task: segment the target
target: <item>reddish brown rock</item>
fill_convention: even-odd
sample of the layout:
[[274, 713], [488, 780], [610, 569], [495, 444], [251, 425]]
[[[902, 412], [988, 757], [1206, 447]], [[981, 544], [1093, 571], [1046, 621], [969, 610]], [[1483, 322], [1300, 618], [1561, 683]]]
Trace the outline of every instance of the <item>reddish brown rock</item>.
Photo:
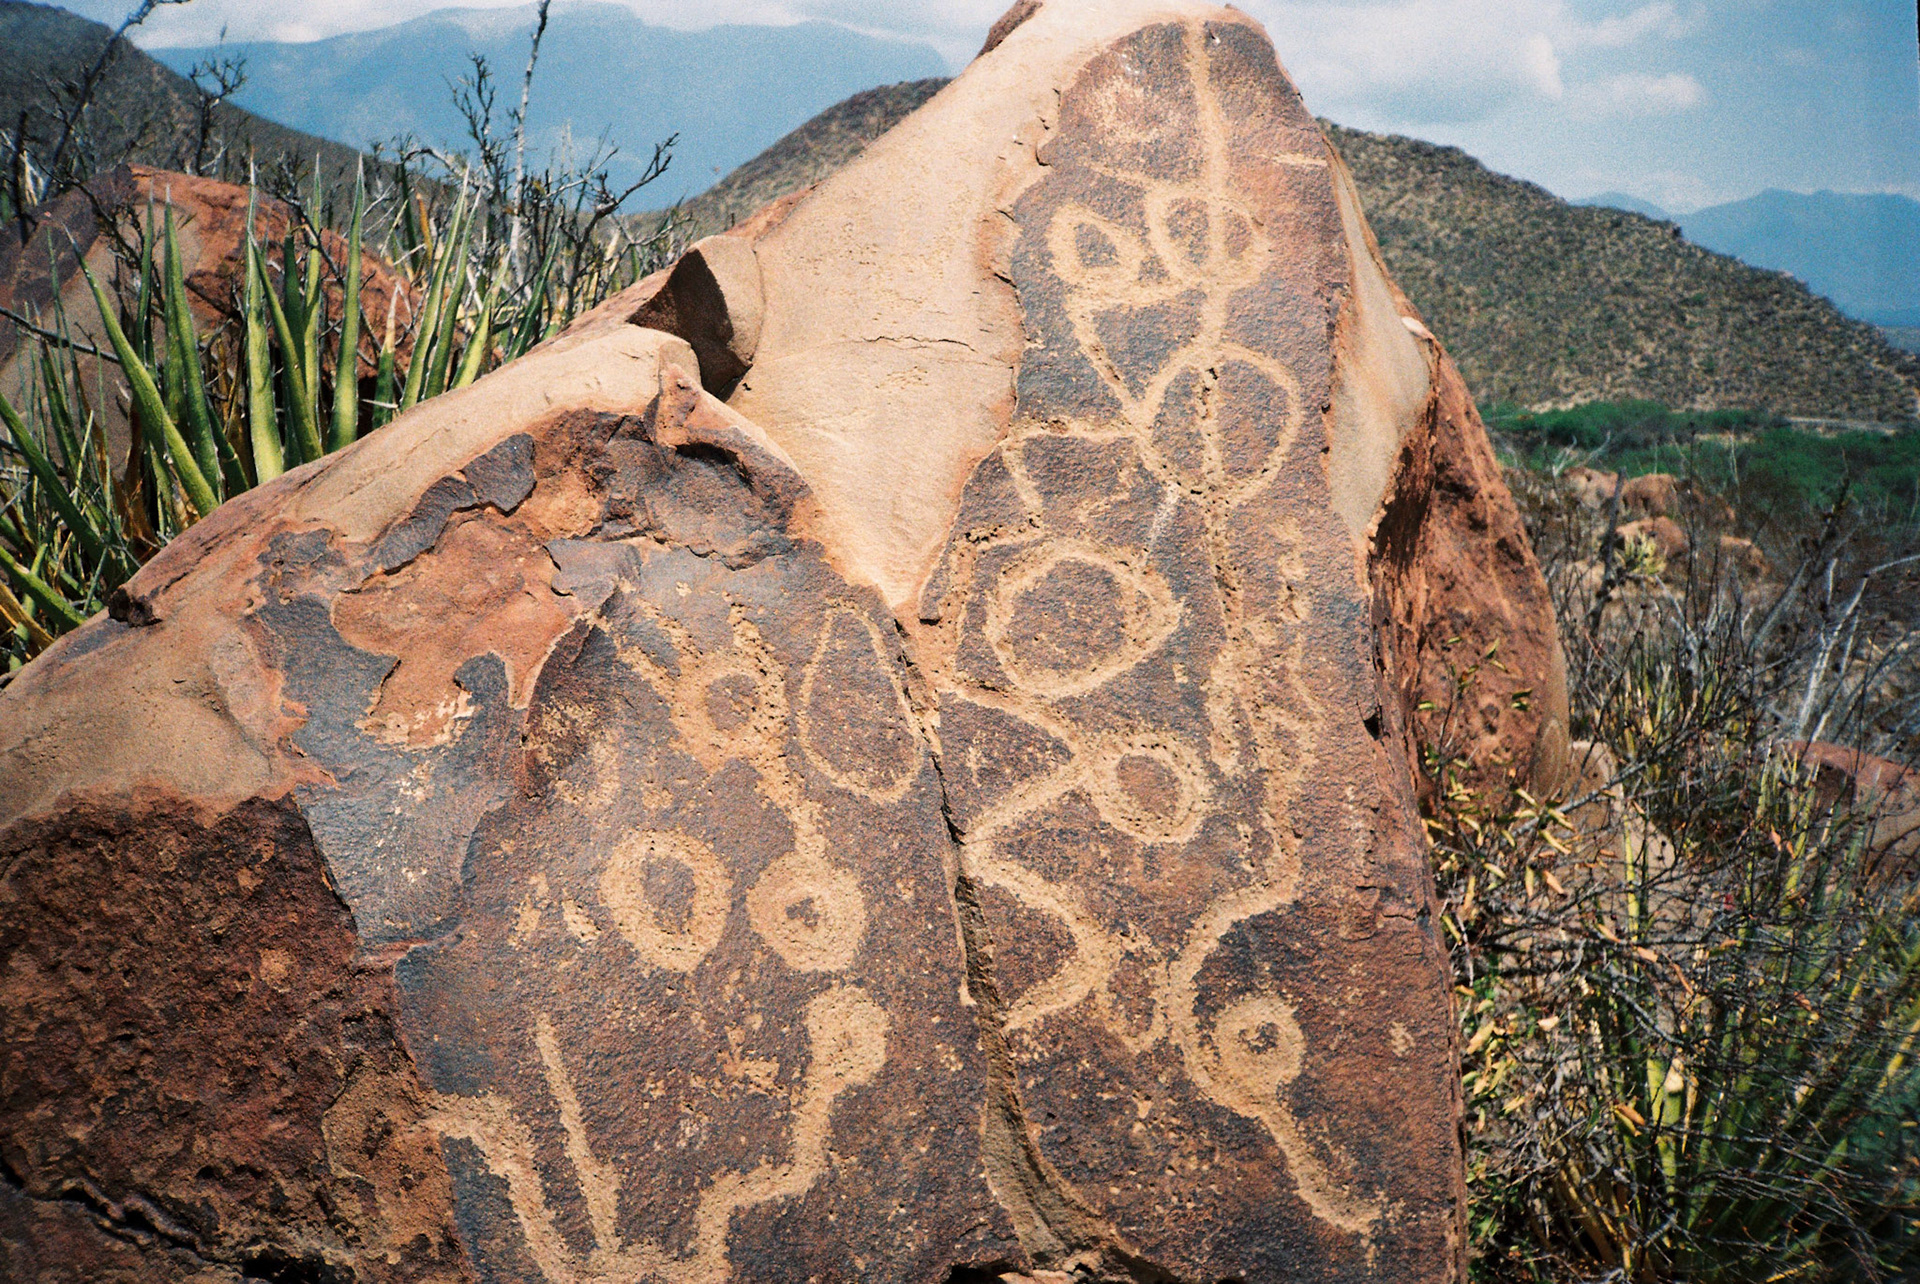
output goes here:
[[1771, 574], [1771, 564], [1764, 554], [1752, 540], [1722, 533], [1717, 540], [1718, 554], [1721, 565], [1731, 570], [1747, 581], [1756, 581], [1764, 579]]
[[1624, 543], [1635, 543], [1649, 548], [1670, 566], [1678, 566], [1690, 555], [1691, 544], [1687, 531], [1677, 522], [1668, 517], [1659, 516], [1626, 523], [1617, 528], [1616, 537]]
[[719, 239], [530, 357], [217, 511], [0, 694], [0, 1252], [104, 1272], [665, 1284], [784, 1280], [1457, 1281], [1464, 1270], [1464, 1202], [1449, 984], [1415, 798], [1416, 702], [1462, 653], [1493, 655], [1473, 744], [1502, 781], [1554, 731], [1553, 634], [1537, 572], [1459, 377], [1385, 276], [1344, 172], [1248, 18], [1203, 6], [1054, 0], [1029, 7], [964, 76], [841, 173], [743, 234]]
[[1621, 506], [1627, 515], [1649, 519], [1668, 518], [1706, 522], [1718, 525], [1730, 524], [1735, 514], [1725, 500], [1707, 491], [1691, 479], [1682, 479], [1670, 474], [1647, 474], [1627, 480], [1621, 487]]
[[1622, 489], [1618, 473], [1598, 470], [1585, 466], [1576, 466], [1566, 470], [1561, 476], [1572, 495], [1583, 506], [1596, 511], [1605, 511], [1611, 504], [1617, 491]]
[[1565, 786], [1567, 772], [1569, 687], [1550, 594], [1470, 394], [1455, 365], [1420, 327], [1435, 370], [1433, 397], [1415, 430], [1405, 438], [1393, 492], [1379, 519], [1381, 601], [1397, 627], [1390, 631], [1389, 668], [1403, 707], [1410, 711], [1415, 773], [1424, 777], [1422, 750], [1439, 750], [1459, 778], [1496, 808], [1515, 785], [1550, 794]]
[[1863, 751], [1827, 742], [1796, 742], [1788, 747], [1812, 772], [1816, 797], [1822, 809], [1838, 808], [1866, 825], [1868, 850], [1878, 873], [1888, 878], [1910, 878], [1920, 873], [1920, 772]]

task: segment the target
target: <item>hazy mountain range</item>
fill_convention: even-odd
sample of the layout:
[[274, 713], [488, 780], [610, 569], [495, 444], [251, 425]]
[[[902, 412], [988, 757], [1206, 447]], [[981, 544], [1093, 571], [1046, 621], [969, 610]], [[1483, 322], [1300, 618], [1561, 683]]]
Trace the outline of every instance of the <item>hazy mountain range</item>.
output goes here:
[[[603, 134], [621, 145], [625, 174], [635, 175], [658, 141], [678, 132], [671, 171], [642, 203], [659, 207], [699, 192], [821, 110], [873, 85], [947, 74], [945, 62], [930, 45], [870, 37], [820, 21], [788, 26], [723, 26], [692, 32], [647, 25], [622, 5], [577, 2], [556, 7], [543, 46], [528, 119], [534, 160], [546, 156], [569, 131], [576, 147], [589, 150]], [[309, 43], [240, 43], [211, 48], [153, 48], [151, 55], [181, 73], [210, 55], [245, 58], [249, 81], [233, 102], [281, 124], [363, 147], [407, 134], [426, 144], [462, 144], [467, 130], [453, 101], [453, 88], [472, 73], [472, 55], [485, 56], [497, 79], [496, 128], [505, 131], [507, 111], [518, 102], [534, 12], [530, 9], [444, 10], [397, 26]]]
[[1745, 200], [1714, 206], [1689, 214], [1670, 214], [1643, 200], [1613, 192], [1593, 197], [1579, 204], [1619, 208], [1676, 224], [1693, 243], [1759, 267], [1787, 272], [1839, 305], [1848, 315], [1885, 326], [1920, 327], [1920, 202], [1897, 194], [1795, 193], [1770, 189]]
[[[87, 126], [76, 133], [73, 155], [84, 170], [129, 159], [177, 171], [197, 166], [211, 176], [244, 179], [250, 157], [268, 174], [281, 164], [309, 172], [317, 156], [327, 176], [352, 178], [359, 154], [329, 138], [300, 133], [225, 103], [213, 111], [206, 137], [201, 138], [197, 93], [190, 82], [135, 49], [110, 62], [97, 88]], [[23, 133], [29, 154], [46, 161], [63, 129], [59, 110], [95, 60], [109, 35], [107, 28], [57, 7], [11, 0], [0, 0], [0, 134]]]

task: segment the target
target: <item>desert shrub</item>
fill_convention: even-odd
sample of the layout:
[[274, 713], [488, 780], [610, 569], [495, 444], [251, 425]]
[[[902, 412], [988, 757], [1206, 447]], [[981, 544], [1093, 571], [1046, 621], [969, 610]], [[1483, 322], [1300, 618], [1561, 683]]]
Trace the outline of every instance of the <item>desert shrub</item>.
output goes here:
[[[14, 669], [92, 614], [161, 546], [228, 498], [349, 443], [417, 403], [463, 386], [553, 334], [572, 317], [651, 269], [672, 249], [668, 240], [579, 248], [555, 239], [524, 273], [513, 272], [506, 245], [478, 234], [480, 205], [457, 188], [432, 206], [419, 188], [397, 190], [402, 212], [391, 218], [383, 249], [421, 300], [417, 315], [368, 317], [360, 311], [361, 249], [370, 211], [364, 190], [349, 213], [345, 256], [334, 263], [320, 234], [318, 195], [296, 211], [295, 227], [277, 262], [258, 244], [248, 245], [235, 332], [202, 336], [188, 306], [170, 215], [138, 222], [115, 280], [89, 279], [107, 347], [97, 349], [74, 336], [74, 320], [57, 311], [30, 336], [38, 372], [21, 407], [0, 400], [0, 573], [0, 652]], [[87, 386], [76, 357], [84, 351], [113, 364], [124, 384], [133, 445], [124, 469], [109, 458], [101, 399], [117, 390]], [[369, 387], [357, 378], [362, 334], [379, 340], [378, 375]], [[328, 286], [342, 302], [328, 308]]]
[[1787, 743], [1812, 729], [1889, 751], [1886, 699], [1853, 656], [1866, 623], [1867, 584], [1890, 573], [1864, 561], [1842, 509], [1800, 533], [1801, 564], [1759, 588], [1717, 577], [1631, 588], [1651, 605], [1630, 618], [1590, 608], [1595, 576], [1563, 565], [1592, 552], [1594, 516], [1536, 477], [1519, 491], [1556, 586], [1572, 681], [1574, 736], [1597, 749], [1564, 797], [1493, 805], [1467, 791], [1445, 745], [1430, 746], [1436, 871], [1458, 984], [1476, 1277], [1486, 1280], [1898, 1280], [1920, 1273], [1920, 901], [1911, 872], [1887, 868], [1867, 846], [1867, 818], [1821, 807]]
[[1595, 402], [1563, 411], [1534, 412], [1505, 404], [1482, 407], [1488, 427], [1509, 464], [1550, 475], [1578, 463], [1631, 476], [1665, 471], [1689, 477], [1735, 501], [1736, 510], [1762, 521], [1775, 515], [1801, 519], [1831, 507], [1845, 493], [1855, 508], [1879, 521], [1910, 527], [1920, 523], [1920, 427], [1874, 430], [1817, 431], [1768, 413], [1744, 410], [1676, 411], [1652, 402]]
[[1627, 453], [1652, 450], [1705, 435], [1748, 434], [1787, 422], [1778, 416], [1764, 412], [1741, 410], [1677, 411], [1652, 401], [1595, 402], [1563, 410], [1535, 412], [1507, 404], [1491, 404], [1481, 409], [1491, 432], [1532, 445], [1592, 452], [1606, 450]]

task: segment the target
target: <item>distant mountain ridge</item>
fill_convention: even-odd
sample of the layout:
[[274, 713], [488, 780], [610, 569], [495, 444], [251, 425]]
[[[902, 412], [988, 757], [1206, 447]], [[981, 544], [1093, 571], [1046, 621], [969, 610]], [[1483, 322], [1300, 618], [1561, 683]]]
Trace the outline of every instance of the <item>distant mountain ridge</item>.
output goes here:
[[1911, 422], [1920, 408], [1920, 359], [1890, 347], [1875, 327], [1850, 318], [1795, 279], [1718, 254], [1682, 239], [1674, 225], [1626, 211], [1571, 205], [1538, 186], [1495, 173], [1459, 149], [1323, 125], [1353, 171], [1372, 227], [1398, 282], [1458, 360], [1470, 386], [1480, 399], [1539, 405], [1645, 398], [1683, 409], [1750, 408], [1795, 415], [1889, 422]]
[[[585, 1], [555, 6], [534, 84], [529, 123], [532, 159], [541, 160], [569, 136], [581, 154], [605, 134], [622, 148], [616, 173], [635, 177], [657, 141], [679, 133], [670, 173], [649, 193], [650, 203], [666, 204], [697, 194], [796, 126], [867, 86], [945, 74], [945, 63], [931, 46], [881, 39], [821, 21], [785, 26], [724, 26], [690, 32], [649, 25], [621, 5]], [[517, 101], [533, 23], [532, 7], [500, 10], [443, 10], [398, 25], [309, 43], [236, 43], [218, 47], [157, 49], [154, 55], [179, 70], [213, 53], [246, 58], [251, 78], [235, 102], [274, 120], [363, 146], [409, 134], [425, 143], [463, 145], [466, 129], [452, 101], [451, 87], [472, 72], [470, 55], [486, 57], [499, 85], [495, 128], [506, 133], [505, 114]]]
[[1683, 214], [1668, 214], [1650, 203], [1621, 193], [1607, 193], [1582, 200], [1579, 204], [1619, 208], [1678, 224], [1693, 243], [1761, 268], [1787, 272], [1837, 304], [1848, 316], [1886, 326], [1920, 327], [1920, 202], [1904, 195], [1821, 192], [1806, 194], [1769, 189], [1749, 198]]
[[[96, 163], [111, 164], [126, 159], [175, 171], [190, 168], [198, 141], [198, 95], [189, 81], [129, 43], [123, 43], [98, 87], [87, 120]], [[79, 83], [112, 34], [109, 28], [56, 7], [17, 0], [0, 0], [0, 127], [11, 133], [25, 114], [29, 153], [44, 164], [59, 134], [59, 120], [48, 108], [48, 87]], [[330, 139], [296, 131], [226, 103], [215, 109], [210, 146], [203, 157], [211, 176], [245, 180], [250, 156], [268, 177], [279, 164], [309, 172], [317, 155], [331, 185], [352, 177], [359, 153]]]
[[1569, 203], [1580, 206], [1612, 208], [1634, 213], [1659, 221], [1673, 221], [1675, 217], [1652, 202], [1619, 191], [1611, 191], [1576, 200]]

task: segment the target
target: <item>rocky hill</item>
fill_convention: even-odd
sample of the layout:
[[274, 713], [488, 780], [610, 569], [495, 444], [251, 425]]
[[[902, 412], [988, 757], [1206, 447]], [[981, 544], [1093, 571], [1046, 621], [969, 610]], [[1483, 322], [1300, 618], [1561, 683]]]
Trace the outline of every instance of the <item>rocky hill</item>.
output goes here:
[[858, 155], [867, 145], [938, 92], [949, 81], [936, 78], [905, 82], [861, 92], [817, 115], [682, 207], [695, 237], [720, 232], [783, 195], [823, 179]]
[[[1405, 138], [1364, 133], [1323, 122], [1354, 174], [1383, 253], [1400, 284], [1454, 353], [1478, 399], [1534, 406], [1568, 405], [1594, 400], [1647, 399], [1686, 409], [1747, 408], [1811, 417], [1897, 422], [1916, 418], [1920, 358], [1890, 347], [1875, 327], [1853, 320], [1791, 278], [1688, 244], [1672, 224], [1615, 209], [1573, 206], [1541, 188], [1495, 173], [1463, 152]], [[848, 99], [794, 131], [685, 207], [698, 234], [719, 231], [776, 197], [822, 179], [936, 92], [944, 81], [930, 80], [877, 88]]]
[[[359, 155], [353, 148], [287, 128], [224, 103], [214, 108], [205, 146], [201, 146], [199, 94], [191, 82], [124, 41], [116, 52], [93, 98], [81, 144], [83, 169], [105, 169], [124, 160], [179, 171], [201, 168], [211, 177], [245, 181], [250, 156], [268, 180], [278, 168], [309, 172], [317, 156], [330, 185], [353, 173]], [[44, 162], [61, 130], [56, 105], [68, 102], [112, 34], [109, 28], [56, 7], [14, 0], [0, 0], [0, 129], [11, 139], [24, 118], [28, 154]], [[0, 147], [10, 160], [12, 148]]]
[[1675, 225], [1621, 210], [1570, 205], [1537, 186], [1494, 173], [1462, 151], [1402, 138], [1358, 132], [1327, 123], [1328, 133], [1351, 166], [1379, 242], [1396, 279], [1450, 348], [1480, 399], [1541, 405], [1644, 398], [1684, 409], [1757, 408], [1792, 415], [1885, 421], [1914, 419], [1920, 360], [1889, 347], [1875, 327], [1853, 320], [1785, 274], [1760, 270], [1686, 242]]

